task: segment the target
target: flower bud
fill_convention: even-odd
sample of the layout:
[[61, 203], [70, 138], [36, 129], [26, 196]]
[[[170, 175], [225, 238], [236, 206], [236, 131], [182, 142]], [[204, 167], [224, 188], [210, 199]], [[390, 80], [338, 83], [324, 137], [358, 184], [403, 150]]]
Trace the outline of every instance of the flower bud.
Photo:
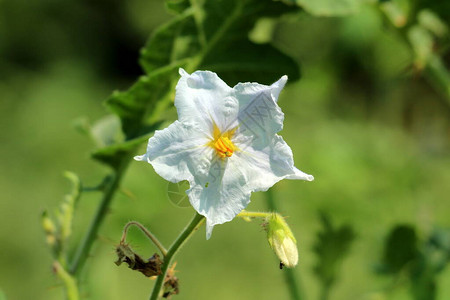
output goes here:
[[48, 214], [45, 210], [42, 214], [41, 219], [41, 223], [43, 228], [46, 235], [46, 238], [48, 245], [53, 246], [56, 244], [56, 227], [54, 223], [48, 215]]
[[298, 252], [296, 244], [296, 240], [284, 218], [276, 213], [274, 213], [266, 219], [266, 224], [267, 236], [269, 244], [284, 266], [291, 268], [296, 266], [298, 262]]

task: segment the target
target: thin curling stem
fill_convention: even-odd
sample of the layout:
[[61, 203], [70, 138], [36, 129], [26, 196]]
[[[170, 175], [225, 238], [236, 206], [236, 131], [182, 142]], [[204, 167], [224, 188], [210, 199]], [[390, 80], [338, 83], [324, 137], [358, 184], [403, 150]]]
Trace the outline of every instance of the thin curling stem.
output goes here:
[[167, 250], [165, 248], [157, 238], [146, 228], [143, 225], [136, 221], [130, 221], [124, 226], [122, 237], [120, 241], [120, 244], [124, 244], [126, 240], [127, 233], [129, 228], [133, 225], [139, 228], [153, 243], [160, 251], [163, 254], [164, 258], [167, 254]]

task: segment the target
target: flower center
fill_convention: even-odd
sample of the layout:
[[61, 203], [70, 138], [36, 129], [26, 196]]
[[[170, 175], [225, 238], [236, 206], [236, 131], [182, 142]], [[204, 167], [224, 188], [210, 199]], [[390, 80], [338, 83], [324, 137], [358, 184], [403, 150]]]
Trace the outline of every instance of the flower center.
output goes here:
[[235, 147], [229, 138], [225, 136], [220, 136], [214, 143], [214, 147], [216, 150], [218, 155], [223, 158], [227, 157], [231, 157], [235, 148]]
[[231, 140], [237, 128], [232, 129], [222, 133], [218, 127], [214, 122], [213, 124], [213, 138], [207, 145], [216, 150], [217, 155], [221, 158], [231, 157], [233, 153], [239, 149], [235, 146]]

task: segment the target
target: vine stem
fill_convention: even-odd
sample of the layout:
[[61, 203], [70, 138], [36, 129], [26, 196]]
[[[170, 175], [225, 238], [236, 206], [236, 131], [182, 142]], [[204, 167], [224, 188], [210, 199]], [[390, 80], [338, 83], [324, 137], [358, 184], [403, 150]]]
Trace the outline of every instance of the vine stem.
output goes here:
[[[290, 268], [284, 268], [283, 271], [285, 278], [287, 286], [288, 286], [290, 295], [292, 300], [299, 300], [304, 299], [299, 282], [294, 271], [294, 269]], [[267, 205], [269, 209], [270, 210], [275, 212], [277, 209], [276, 203], [274, 199], [273, 191], [273, 187], [266, 192], [265, 193]]]
[[162, 266], [162, 273], [158, 276], [156, 281], [151, 295], [149, 299], [152, 300], [157, 300], [159, 296], [161, 289], [163, 286], [167, 271], [170, 265], [172, 259], [177, 252], [181, 247], [192, 235], [204, 221], [205, 217], [197, 213], [190, 222], [180, 234], [173, 243], [170, 247], [165, 256], [163, 265]]
[[89, 255], [90, 250], [94, 242], [97, 237], [98, 230], [104, 219], [108, 210], [111, 201], [116, 191], [119, 186], [126, 169], [130, 160], [126, 158], [124, 158], [120, 167], [116, 170], [114, 174], [107, 184], [106, 183], [104, 194], [93, 219], [86, 234], [83, 239], [75, 254], [69, 269], [70, 274], [77, 274], [82, 268]]
[[120, 241], [120, 245], [125, 243], [128, 229], [133, 225], [138, 227], [154, 244], [161, 252], [165, 258], [166, 254], [167, 256], [167, 251], [160, 241], [146, 228], [143, 225], [136, 221], [130, 221], [124, 226], [122, 237]]

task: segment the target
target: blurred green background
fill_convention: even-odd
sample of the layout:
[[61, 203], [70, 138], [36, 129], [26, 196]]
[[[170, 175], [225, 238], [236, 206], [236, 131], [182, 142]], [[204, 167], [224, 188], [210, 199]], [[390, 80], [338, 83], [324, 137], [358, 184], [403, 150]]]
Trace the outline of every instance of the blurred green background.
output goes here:
[[[319, 299], [321, 286], [314, 270], [320, 259], [314, 250], [321, 226], [319, 212], [324, 211], [336, 226], [347, 224], [355, 232], [355, 239], [339, 265], [336, 282], [329, 299], [411, 299], [408, 282], [377, 274], [376, 270], [383, 258], [384, 244], [391, 229], [399, 223], [414, 226], [419, 240], [424, 240], [437, 228], [450, 228], [450, 100], [412, 68], [414, 55], [399, 31], [391, 29], [381, 11], [374, 6], [366, 5], [355, 15], [337, 18], [314, 17], [304, 12], [289, 16], [274, 24], [267, 20], [259, 23], [253, 34], [256, 41], [270, 36], [274, 45], [300, 62], [302, 67], [302, 79], [285, 87], [279, 103], [285, 114], [284, 130], [280, 133], [293, 149], [296, 166], [316, 177], [314, 182], [283, 181], [271, 188], [281, 212], [287, 219], [298, 241], [300, 259], [296, 271], [306, 299]], [[8, 299], [63, 299], [63, 287], [51, 272], [52, 259], [39, 221], [42, 210], [56, 208], [71, 187], [61, 174], [67, 169], [79, 174], [86, 186], [95, 186], [109, 170], [88, 158], [94, 146], [90, 140], [75, 130], [75, 125], [82, 118], [94, 121], [107, 114], [102, 102], [114, 89], [127, 89], [142, 72], [137, 62], [140, 49], [156, 26], [171, 18], [160, 1], [139, 0], [123, 1], [104, 1], [0, 0], [0, 188], [1, 192], [0, 211], [0, 289]], [[268, 245], [264, 232], [257, 221], [250, 223], [235, 218], [232, 222], [216, 227], [211, 240], [206, 241], [203, 227], [176, 257], [181, 294], [173, 299], [288, 299], [288, 294], [278, 262]], [[120, 238], [123, 225], [131, 219], [147, 225], [167, 246], [193, 215], [192, 208], [177, 208], [167, 198], [167, 183], [147, 164], [132, 162], [122, 186], [123, 192], [116, 196], [85, 269], [80, 283], [83, 299], [147, 299], [154, 282], [124, 266], [116, 267], [114, 247]], [[76, 211], [73, 242], [80, 240], [99, 201], [99, 193], [84, 193]], [[438, 299], [450, 299], [450, 268], [446, 268], [436, 278]], [[155, 251], [138, 231], [131, 230], [128, 240], [139, 253], [149, 256]], [[448, 3], [437, 1], [417, 1], [417, 6], [430, 8], [448, 22], [450, 18]], [[267, 210], [264, 193], [254, 193], [248, 210]], [[167, 116], [168, 123], [177, 117], [173, 109]], [[450, 55], [443, 55], [444, 64], [450, 65]]]

